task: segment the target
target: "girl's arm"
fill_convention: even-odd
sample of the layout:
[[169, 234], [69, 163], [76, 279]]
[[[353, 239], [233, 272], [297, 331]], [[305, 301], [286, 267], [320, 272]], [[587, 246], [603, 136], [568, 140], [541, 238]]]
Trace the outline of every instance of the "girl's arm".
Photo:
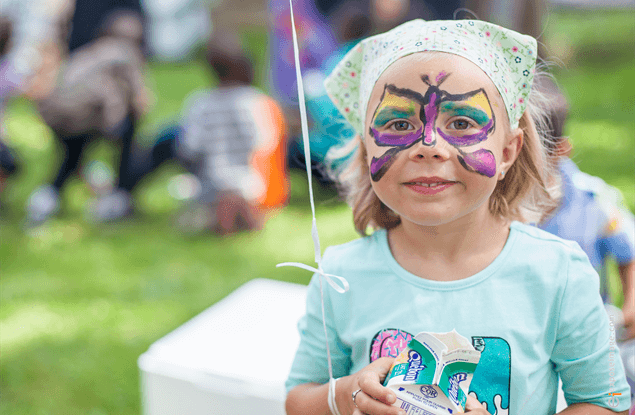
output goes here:
[[[596, 405], [585, 403], [577, 403], [573, 404], [557, 414], [560, 415], [614, 415], [617, 413], [612, 410], [600, 407]], [[623, 411], [616, 414], [624, 415], [628, 415], [628, 411]]]
[[[406, 415], [401, 408], [391, 406], [396, 400], [396, 396], [390, 389], [383, 387], [382, 383], [391, 367], [394, 358], [380, 358], [353, 375], [342, 377], [337, 381], [335, 397], [337, 407], [341, 415], [359, 415], [363, 414], [374, 415]], [[328, 384], [307, 383], [297, 386], [289, 392], [286, 402], [287, 415], [331, 415], [328, 405]], [[363, 391], [357, 394], [355, 404], [352, 399], [352, 393], [359, 389]]]
[[564, 394], [571, 407], [562, 414], [611, 414], [629, 409], [630, 391], [625, 374], [624, 367], [617, 348], [615, 328], [610, 323], [599, 295], [599, 278], [582, 250], [578, 246], [570, 245], [567, 276], [558, 311], [553, 315], [557, 320], [558, 328], [556, 340], [551, 356], [554, 368], [562, 380]]
[[291, 390], [287, 396], [285, 406], [287, 415], [313, 414], [314, 415], [329, 415], [330, 413], [327, 402], [328, 384], [322, 384], [311, 383], [298, 386]]

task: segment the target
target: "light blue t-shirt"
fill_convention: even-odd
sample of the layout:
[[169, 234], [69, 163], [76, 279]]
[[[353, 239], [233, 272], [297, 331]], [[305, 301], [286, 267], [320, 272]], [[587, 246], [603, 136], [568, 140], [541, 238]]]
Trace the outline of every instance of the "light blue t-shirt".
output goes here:
[[[563, 240], [539, 229], [514, 222], [502, 252], [488, 267], [473, 276], [455, 281], [434, 281], [415, 276], [401, 267], [390, 253], [386, 231], [381, 230], [368, 237], [326, 250], [322, 265], [325, 272], [347, 278], [351, 288], [346, 294], [338, 294], [325, 285], [324, 293], [328, 334], [333, 364], [333, 374], [336, 378], [357, 372], [379, 357], [397, 355], [413, 336], [421, 332], [447, 332], [453, 329], [470, 340], [481, 355], [470, 389], [493, 415], [554, 414], [556, 407], [558, 376], [562, 378], [567, 403], [588, 402], [615, 410], [628, 410], [630, 393], [619, 354], [615, 345], [615, 337], [598, 292], [599, 279], [585, 254], [576, 243]], [[286, 385], [288, 391], [297, 385], [311, 382], [324, 383], [329, 380], [320, 301], [319, 279], [314, 276], [308, 288], [307, 311], [299, 324], [301, 341]]]

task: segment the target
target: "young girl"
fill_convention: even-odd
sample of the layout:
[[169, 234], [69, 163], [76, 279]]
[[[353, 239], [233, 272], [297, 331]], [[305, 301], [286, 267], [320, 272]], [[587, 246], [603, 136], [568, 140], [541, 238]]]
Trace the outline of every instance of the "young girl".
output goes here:
[[286, 405], [288, 414], [405, 414], [405, 410], [392, 406], [396, 395], [381, 385], [393, 360], [417, 332], [456, 332], [469, 339], [482, 356], [470, 387], [467, 412], [477, 414], [555, 414], [558, 379], [562, 379], [569, 414], [600, 414], [627, 410], [629, 391], [611, 327], [598, 294], [598, 277], [580, 247], [522, 223], [540, 218], [554, 204], [554, 192], [546, 187], [550, 173], [536, 124], [539, 120], [531, 90], [536, 58], [535, 39], [482, 21], [431, 21], [413, 20], [383, 34], [366, 39], [346, 55], [325, 84], [335, 105], [359, 133], [356, 155], [338, 179], [346, 186], [357, 230], [365, 236], [368, 228], [376, 229], [371, 235], [325, 251], [322, 270], [348, 279], [350, 290], [343, 295], [324, 290], [325, 317], [334, 377], [339, 379], [329, 395], [329, 375], [318, 278], [314, 276], [308, 291], [306, 315], [299, 324], [301, 340], [287, 383], [288, 395]]

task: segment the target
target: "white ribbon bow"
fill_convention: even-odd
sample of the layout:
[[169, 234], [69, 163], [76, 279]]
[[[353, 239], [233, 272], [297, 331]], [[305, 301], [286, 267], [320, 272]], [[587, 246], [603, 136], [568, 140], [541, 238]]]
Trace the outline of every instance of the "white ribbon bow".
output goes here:
[[[317, 273], [321, 276], [324, 277], [331, 287], [336, 291], [341, 294], [345, 293], [349, 290], [349, 286], [348, 281], [344, 278], [336, 275], [324, 273], [319, 264], [317, 269], [313, 267], [301, 263], [295, 262], [286, 262], [275, 265], [277, 266], [275, 267], [292, 266], [300, 268]], [[336, 279], [340, 281], [342, 285], [339, 285], [333, 280]]]

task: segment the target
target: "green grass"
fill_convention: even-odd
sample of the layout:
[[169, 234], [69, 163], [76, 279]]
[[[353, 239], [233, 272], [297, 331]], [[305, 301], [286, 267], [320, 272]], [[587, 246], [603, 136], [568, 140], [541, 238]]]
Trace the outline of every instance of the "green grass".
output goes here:
[[[275, 268], [276, 263], [287, 261], [312, 262], [312, 243], [309, 236], [310, 218], [304, 208], [291, 206], [270, 220], [263, 232], [226, 237], [185, 237], [175, 232], [169, 221], [138, 221], [106, 227], [93, 227], [71, 218], [53, 220], [43, 231], [25, 236], [15, 224], [3, 224], [1, 236], [4, 241], [0, 253], [3, 260], [2, 307], [0, 314], [0, 330], [2, 334], [2, 413], [13, 414], [53, 413], [58, 414], [139, 414], [138, 371], [135, 360], [155, 341], [252, 278], [270, 278], [307, 284], [311, 273]], [[323, 243], [332, 244], [350, 240], [354, 235], [352, 226], [341, 226], [343, 217], [349, 216], [345, 206], [321, 205], [318, 219]]]
[[[7, 125], [9, 140], [22, 159], [24, 168], [4, 193], [0, 224], [0, 414], [140, 414], [138, 357], [154, 342], [249, 280], [262, 277], [307, 284], [311, 273], [288, 268], [275, 269], [275, 263], [287, 261], [313, 262], [307, 187], [301, 174], [292, 175], [292, 196], [289, 206], [271, 219], [263, 231], [223, 238], [212, 236], [187, 237], [174, 231], [171, 216], [181, 206], [167, 191], [168, 180], [181, 169], [174, 165], [166, 166], [144, 181], [135, 195], [142, 214], [136, 219], [112, 225], [92, 226], [82, 219], [83, 207], [92, 195], [82, 180], [75, 179], [64, 191], [64, 212], [41, 229], [26, 233], [22, 231], [23, 206], [31, 190], [54, 175], [59, 148], [28, 102], [19, 99], [9, 107]], [[544, 39], [567, 50], [566, 63], [556, 70], [557, 79], [571, 100], [571, 118], [566, 130], [575, 144], [575, 159], [584, 171], [600, 176], [623, 191], [630, 209], [634, 209], [635, 145], [634, 126], [635, 70], [633, 52], [633, 12], [560, 12], [551, 16]], [[184, 64], [151, 64], [146, 74], [158, 100], [141, 126], [139, 141], [147, 144], [154, 131], [177, 116], [184, 98], [192, 91], [215, 83], [199, 60]], [[349, 209], [336, 201], [333, 193], [318, 187], [318, 225], [323, 246], [345, 242], [355, 237]], [[117, 150], [108, 142], [99, 142], [89, 150], [83, 164], [95, 158], [112, 165]], [[249, 35], [250, 45], [259, 65], [258, 79], [264, 79], [263, 36]], [[602, 56], [588, 56], [599, 46]]]

